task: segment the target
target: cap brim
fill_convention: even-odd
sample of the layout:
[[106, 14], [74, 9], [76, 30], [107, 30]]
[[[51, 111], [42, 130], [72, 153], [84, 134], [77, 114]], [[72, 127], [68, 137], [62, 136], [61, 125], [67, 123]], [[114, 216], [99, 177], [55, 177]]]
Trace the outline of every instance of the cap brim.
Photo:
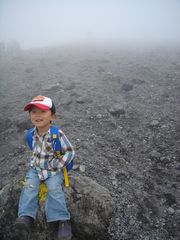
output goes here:
[[28, 104], [24, 107], [24, 111], [29, 111], [30, 110], [32, 106], [34, 106], [42, 110], [50, 110], [50, 108], [44, 105], [38, 103], [34, 103], [32, 104]]

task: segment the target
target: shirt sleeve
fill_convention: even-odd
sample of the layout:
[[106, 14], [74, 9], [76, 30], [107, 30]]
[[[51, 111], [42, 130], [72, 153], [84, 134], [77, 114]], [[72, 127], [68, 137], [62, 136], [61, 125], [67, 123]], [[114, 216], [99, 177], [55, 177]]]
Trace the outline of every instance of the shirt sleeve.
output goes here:
[[62, 168], [62, 166], [67, 166], [70, 161], [71, 163], [71, 161], [74, 157], [75, 153], [74, 149], [72, 145], [62, 130], [59, 130], [60, 134], [60, 139], [62, 154], [62, 158], [60, 162], [59, 161], [59, 165], [58, 168]]

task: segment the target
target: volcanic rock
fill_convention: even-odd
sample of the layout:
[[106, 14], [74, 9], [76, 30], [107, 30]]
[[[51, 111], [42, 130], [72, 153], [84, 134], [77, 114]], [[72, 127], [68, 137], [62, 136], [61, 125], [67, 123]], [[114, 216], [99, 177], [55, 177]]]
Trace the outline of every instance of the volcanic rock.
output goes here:
[[[70, 187], [64, 189], [67, 200], [68, 206], [71, 214], [72, 224], [74, 239], [77, 237], [78, 240], [89, 239], [87, 240], [100, 239], [108, 239], [108, 234], [107, 229], [109, 225], [112, 216], [115, 210], [115, 204], [111, 196], [109, 191], [105, 188], [101, 186], [96, 182], [89, 178], [81, 175], [77, 173], [73, 173], [70, 177]], [[20, 184], [7, 184], [0, 192], [0, 231], [1, 229], [0, 239], [15, 239], [16, 235], [15, 230], [13, 226], [14, 221], [17, 216], [17, 209], [19, 196], [21, 187]], [[31, 240], [44, 239], [51, 240], [52, 234], [55, 235], [56, 230], [56, 224], [46, 224], [45, 217], [44, 206], [40, 204], [37, 217], [35, 229], [32, 229]], [[12, 231], [8, 231], [9, 228]]]

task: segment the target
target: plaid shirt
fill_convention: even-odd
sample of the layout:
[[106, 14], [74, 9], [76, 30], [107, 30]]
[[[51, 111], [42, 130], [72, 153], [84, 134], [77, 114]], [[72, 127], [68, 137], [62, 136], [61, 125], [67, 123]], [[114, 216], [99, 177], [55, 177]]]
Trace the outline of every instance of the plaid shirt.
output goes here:
[[60, 141], [61, 145], [62, 155], [61, 159], [59, 159], [55, 158], [51, 140], [50, 130], [49, 128], [48, 132], [43, 135], [38, 134], [36, 129], [35, 129], [33, 137], [33, 152], [32, 156], [30, 160], [30, 166], [38, 171], [38, 175], [40, 179], [40, 180], [44, 180], [53, 175], [56, 175], [58, 171], [62, 171], [61, 170], [65, 164], [73, 159], [75, 153], [73, 148], [71, 144], [65, 135], [62, 131], [63, 130], [59, 130], [60, 134]]

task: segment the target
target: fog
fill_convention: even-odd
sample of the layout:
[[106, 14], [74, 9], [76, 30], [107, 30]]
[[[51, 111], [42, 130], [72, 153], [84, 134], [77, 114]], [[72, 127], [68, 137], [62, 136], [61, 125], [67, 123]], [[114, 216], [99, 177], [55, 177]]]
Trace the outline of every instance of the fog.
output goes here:
[[140, 43], [164, 43], [168, 42], [172, 44], [180, 42], [180, 0], [84, 0], [32, 0], [28, 1], [20, 0], [0, 0], [0, 42], [19, 41], [21, 48], [27, 48], [51, 45], [79, 43], [119, 43], [126, 42], [135, 44]]

